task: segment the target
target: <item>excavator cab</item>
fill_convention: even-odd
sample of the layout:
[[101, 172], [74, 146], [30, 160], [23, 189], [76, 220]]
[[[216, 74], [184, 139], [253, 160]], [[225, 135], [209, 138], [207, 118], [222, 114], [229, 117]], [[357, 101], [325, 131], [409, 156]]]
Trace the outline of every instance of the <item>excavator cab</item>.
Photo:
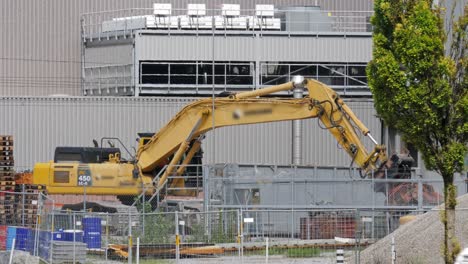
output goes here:
[[109, 156], [120, 156], [121, 152], [119, 148], [112, 148], [90, 147], [70, 147], [57, 147], [55, 150], [54, 159], [54, 163], [98, 163], [109, 162]]
[[138, 144], [138, 149], [142, 148], [143, 146], [149, 142], [154, 135], [156, 133], [139, 133], [137, 134], [138, 136], [137, 140]]

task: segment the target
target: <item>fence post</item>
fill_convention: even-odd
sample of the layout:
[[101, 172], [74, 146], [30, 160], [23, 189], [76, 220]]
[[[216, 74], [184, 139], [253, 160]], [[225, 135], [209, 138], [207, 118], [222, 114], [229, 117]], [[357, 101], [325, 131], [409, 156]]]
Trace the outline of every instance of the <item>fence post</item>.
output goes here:
[[12, 264], [13, 258], [14, 253], [15, 249], [16, 238], [13, 238], [12, 243], [12, 247], [10, 252], [9, 263], [10, 264]]
[[[54, 236], [53, 235], [55, 228], [55, 215], [54, 210], [55, 206], [55, 202], [56, 201], [52, 200], [52, 204], [51, 213], [52, 217], [51, 222], [52, 220], [51, 227], [50, 244], [50, 249], [49, 247], [50, 252], [49, 253], [50, 259], [50, 263], [52, 263], [52, 254], [54, 246], [53, 244], [54, 240]], [[39, 240], [38, 243], [39, 245]], [[40, 235], [40, 232], [39, 233]]]
[[136, 264], [139, 264], [139, 251], [140, 241], [140, 237], [137, 237], [137, 241], [136, 254]]
[[337, 264], [341, 264], [344, 263], [344, 250], [342, 249], [337, 249], [336, 252], [336, 262]]
[[179, 250], [180, 250], [179, 246], [180, 242], [179, 229], [178, 212], [179, 211], [175, 211], [175, 235], [176, 253], [176, 263], [178, 263], [180, 258], [180, 254]]
[[21, 189], [22, 195], [22, 212], [21, 217], [23, 218], [21, 218], [23, 228], [25, 225], [24, 217], [25, 207], [25, 186], [23, 183], [21, 186], [22, 191]]
[[240, 212], [240, 249], [241, 263], [243, 263], [243, 246], [244, 238], [243, 221], [243, 212], [241, 207]]
[[132, 229], [132, 225], [131, 212], [129, 208], [128, 213], [128, 223], [129, 221], [128, 230], [128, 264], [131, 264], [132, 262]]
[[266, 253], [266, 263], [268, 263], [269, 251], [269, 237], [265, 237], [266, 247], [265, 245], [266, 251], [265, 249]]
[[423, 183], [421, 177], [417, 177], [418, 193], [417, 197], [418, 201], [418, 210], [421, 211], [422, 211], [423, 205]]
[[355, 213], [355, 219], [356, 223], [355, 230], [355, 263], [360, 263], [360, 247], [359, 243], [361, 234], [362, 227], [361, 229], [360, 213], [359, 210], [356, 210]]
[[106, 262], [108, 259], [108, 254], [109, 238], [109, 213], [106, 213], [106, 217], [105, 228], [106, 237], [105, 254], [106, 254], [105, 256]]
[[143, 200], [142, 205], [142, 234], [145, 234], [145, 214], [146, 202], [145, 195], [146, 197], [145, 192], [145, 188], [143, 188], [143, 192], [142, 199]]
[[238, 252], [239, 258], [241, 258], [241, 236], [240, 219], [240, 215], [239, 210], [236, 210], [237, 216], [237, 236]]
[[[76, 246], [75, 248], [76, 242], [76, 215], [74, 211], [73, 213], [73, 263], [76, 263]], [[51, 253], [52, 255], [52, 252]], [[52, 259], [52, 256], [51, 257]]]

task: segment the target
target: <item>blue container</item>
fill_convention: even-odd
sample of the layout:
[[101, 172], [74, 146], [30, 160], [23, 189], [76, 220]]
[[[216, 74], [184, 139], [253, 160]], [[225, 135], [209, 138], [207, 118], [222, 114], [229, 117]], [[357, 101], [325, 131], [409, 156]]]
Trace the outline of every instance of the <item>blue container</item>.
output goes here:
[[34, 229], [29, 229], [28, 232], [28, 236], [26, 244], [26, 250], [32, 255], [34, 254], [35, 240], [36, 234], [36, 230]]
[[[83, 231], [81, 230], [64, 230], [63, 233], [63, 241], [68, 241], [83, 242]], [[74, 239], [75, 237], [75, 241]]]
[[27, 245], [29, 234], [29, 228], [21, 227], [17, 227], [16, 230], [16, 236], [15, 249], [25, 251], [27, 251]]
[[39, 231], [39, 237], [38, 254], [41, 258], [45, 260], [49, 260], [50, 254], [49, 255], [50, 252], [51, 232], [45, 231]]
[[12, 248], [13, 239], [16, 239], [16, 235], [17, 227], [12, 226], [8, 226], [7, 231], [7, 237], [6, 248], [7, 250], [11, 250]]
[[101, 233], [102, 235], [101, 219], [99, 218], [94, 218], [88, 217], [90, 218], [83, 218], [82, 223], [83, 221], [84, 235], [84, 240], [83, 242], [87, 244], [87, 248], [101, 248]]
[[53, 240], [58, 241], [63, 241], [64, 239], [64, 235], [62, 230], [58, 230], [60, 231], [53, 232]]

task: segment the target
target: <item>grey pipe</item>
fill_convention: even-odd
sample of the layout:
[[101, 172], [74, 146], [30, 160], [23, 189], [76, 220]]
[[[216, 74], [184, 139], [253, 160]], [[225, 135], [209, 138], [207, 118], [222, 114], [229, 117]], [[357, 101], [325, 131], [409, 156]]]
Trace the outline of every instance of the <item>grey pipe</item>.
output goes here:
[[[292, 133], [293, 138], [291, 139], [293, 140], [292, 145], [292, 161], [293, 165], [301, 165], [302, 163], [302, 120], [293, 120]], [[303, 91], [304, 91], [303, 87], [299, 86], [295, 86], [293, 93], [294, 98], [303, 98]]]

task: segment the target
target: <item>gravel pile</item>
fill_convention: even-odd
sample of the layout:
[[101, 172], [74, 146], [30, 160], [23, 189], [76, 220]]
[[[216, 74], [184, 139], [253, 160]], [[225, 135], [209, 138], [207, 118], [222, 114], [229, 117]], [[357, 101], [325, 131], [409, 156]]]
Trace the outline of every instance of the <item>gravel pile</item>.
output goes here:
[[[12, 264], [39, 264], [40, 262], [38, 257], [32, 256], [27, 252], [22, 251], [18, 250], [15, 250], [13, 255]], [[1, 252], [0, 253], [0, 264], [8, 264], [9, 262], [10, 255], [10, 251], [3, 251]]]
[[[441, 253], [443, 237], [443, 226], [440, 220], [440, 210], [443, 205], [424, 214], [418, 216], [412, 221], [401, 226], [391, 234], [385, 237], [361, 252], [360, 264], [391, 263], [391, 241], [392, 235], [395, 239], [396, 258], [396, 263], [417, 263], [438, 264], [444, 262]], [[468, 195], [462, 195], [458, 200], [456, 215], [456, 235], [462, 248], [468, 247]], [[346, 263], [354, 263], [353, 259], [349, 259]]]

